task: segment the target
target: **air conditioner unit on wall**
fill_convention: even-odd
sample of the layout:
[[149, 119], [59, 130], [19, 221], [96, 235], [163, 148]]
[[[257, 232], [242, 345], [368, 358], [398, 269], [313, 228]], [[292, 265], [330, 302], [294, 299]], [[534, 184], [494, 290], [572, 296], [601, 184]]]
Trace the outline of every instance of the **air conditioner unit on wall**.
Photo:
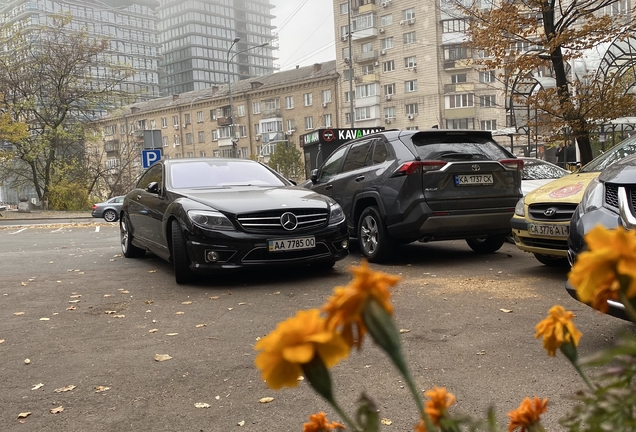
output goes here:
[[386, 100], [391, 100], [392, 96], [392, 94], [386, 94], [385, 97]]
[[259, 141], [260, 140], [260, 136], [256, 135], [258, 136], [255, 136], [255, 141]]
[[179, 129], [179, 125], [178, 124], [174, 124], [176, 125], [173, 125], [175, 130], [178, 130]]
[[381, 50], [380, 54], [383, 55], [387, 54], [386, 53], [386, 50]]
[[388, 2], [382, 2], [381, 5], [382, 7], [386, 8], [388, 6]]
[[408, 116], [407, 114], [407, 118], [410, 120], [413, 120], [414, 119], [414, 115], [410, 114]]
[[328, 104], [327, 102], [323, 102], [322, 105], [323, 108], [325, 108], [329, 105]]
[[404, 25], [405, 21], [404, 20], [400, 20], [399, 24], [402, 25]]
[[379, 62], [377, 60], [374, 64], [374, 66], [377, 66], [375, 67], [379, 66]]
[[346, 36], [342, 36], [341, 39], [343, 42], [347, 41], [348, 37]]
[[383, 28], [379, 28], [379, 33], [384, 33], [385, 31], [385, 29]]
[[385, 123], [389, 124], [391, 123], [391, 119], [389, 118], [385, 118]]
[[409, 25], [413, 25], [415, 22], [415, 18], [412, 18], [408, 20], [407, 21]]

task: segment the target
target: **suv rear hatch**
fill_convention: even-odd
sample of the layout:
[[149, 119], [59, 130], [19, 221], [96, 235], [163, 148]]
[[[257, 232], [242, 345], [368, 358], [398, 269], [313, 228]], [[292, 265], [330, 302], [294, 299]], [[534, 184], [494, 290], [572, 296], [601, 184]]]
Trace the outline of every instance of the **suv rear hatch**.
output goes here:
[[490, 132], [480, 131], [439, 130], [417, 132], [409, 137], [420, 159], [416, 164], [422, 168], [422, 188], [425, 199], [432, 210], [437, 211], [514, 208], [521, 195], [521, 172], [524, 161], [516, 158], [493, 140]]

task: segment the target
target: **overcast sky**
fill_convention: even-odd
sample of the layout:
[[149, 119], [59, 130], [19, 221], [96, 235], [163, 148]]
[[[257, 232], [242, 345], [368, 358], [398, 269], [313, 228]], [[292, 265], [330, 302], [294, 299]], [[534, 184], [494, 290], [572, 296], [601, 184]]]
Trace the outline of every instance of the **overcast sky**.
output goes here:
[[292, 69], [297, 65], [304, 66], [336, 59], [335, 51], [333, 5], [333, 0], [271, 0], [276, 7], [271, 11], [277, 18], [273, 21], [279, 36], [278, 44], [279, 49], [275, 55], [280, 58], [274, 62], [279, 65], [282, 71]]

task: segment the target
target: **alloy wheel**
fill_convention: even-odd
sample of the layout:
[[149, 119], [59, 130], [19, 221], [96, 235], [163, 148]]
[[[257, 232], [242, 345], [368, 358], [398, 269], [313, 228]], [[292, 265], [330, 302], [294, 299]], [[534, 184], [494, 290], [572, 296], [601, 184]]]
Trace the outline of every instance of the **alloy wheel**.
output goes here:
[[361, 237], [360, 241], [365, 252], [369, 255], [373, 255], [378, 247], [378, 228], [377, 221], [373, 217], [369, 215], [363, 219], [361, 227]]

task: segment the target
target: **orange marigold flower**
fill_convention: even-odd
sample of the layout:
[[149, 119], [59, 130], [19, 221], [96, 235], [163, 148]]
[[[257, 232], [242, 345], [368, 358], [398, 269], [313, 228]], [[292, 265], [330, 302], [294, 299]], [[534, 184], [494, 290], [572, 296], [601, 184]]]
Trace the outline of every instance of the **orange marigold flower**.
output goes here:
[[455, 397], [452, 393], [448, 393], [445, 388], [436, 386], [431, 390], [426, 391], [424, 395], [431, 399], [426, 401], [425, 406], [425, 411], [431, 420], [435, 425], [439, 425], [440, 418], [444, 416], [447, 410], [455, 401]]
[[414, 431], [417, 432], [427, 432], [426, 425], [423, 419], [421, 419], [419, 423], [414, 426]]
[[323, 311], [327, 313], [327, 324], [330, 329], [340, 329], [344, 338], [350, 346], [356, 346], [360, 348], [362, 340], [366, 332], [366, 328], [362, 319], [362, 312], [368, 300], [373, 299], [378, 302], [387, 313], [392, 314], [393, 307], [390, 301], [390, 294], [388, 288], [394, 285], [399, 281], [400, 277], [381, 272], [377, 272], [370, 269], [366, 261], [362, 261], [361, 266], [349, 268], [355, 277], [347, 286], [340, 286], [335, 288], [333, 294], [323, 307]]
[[569, 273], [569, 281], [576, 289], [577, 297], [582, 301], [601, 311], [607, 311], [607, 299], [617, 300], [620, 289], [619, 276], [629, 276], [625, 294], [629, 298], [636, 297], [636, 232], [626, 230], [621, 227], [610, 230], [599, 225], [589, 232], [585, 237], [589, 250], [580, 255]]
[[547, 352], [551, 356], [555, 356], [556, 351], [563, 343], [570, 342], [577, 347], [582, 334], [574, 325], [572, 321], [574, 315], [571, 311], [566, 311], [561, 305], [555, 305], [549, 311], [548, 317], [539, 322], [535, 327], [536, 331], [535, 338], [543, 337], [543, 345]]
[[349, 352], [349, 347], [341, 336], [332, 330], [327, 329], [325, 319], [321, 317], [319, 309], [300, 311], [293, 317], [278, 324], [276, 329], [255, 344], [255, 350], [262, 350], [255, 359], [255, 363], [270, 388], [278, 389], [284, 386], [293, 387], [298, 385], [298, 377], [302, 375], [302, 365], [308, 363], [317, 355], [327, 367], [331, 367], [347, 356]]
[[342, 424], [335, 422], [328, 423], [325, 412], [321, 412], [317, 414], [313, 414], [309, 416], [310, 422], [303, 424], [303, 432], [327, 432], [333, 430], [339, 429], [343, 430], [347, 428]]
[[548, 400], [535, 397], [533, 401], [529, 398], [524, 399], [516, 410], [511, 410], [508, 414], [510, 421], [508, 428], [508, 432], [512, 432], [518, 429], [521, 432], [528, 432], [532, 426], [538, 423], [540, 419], [540, 415], [546, 411]]

